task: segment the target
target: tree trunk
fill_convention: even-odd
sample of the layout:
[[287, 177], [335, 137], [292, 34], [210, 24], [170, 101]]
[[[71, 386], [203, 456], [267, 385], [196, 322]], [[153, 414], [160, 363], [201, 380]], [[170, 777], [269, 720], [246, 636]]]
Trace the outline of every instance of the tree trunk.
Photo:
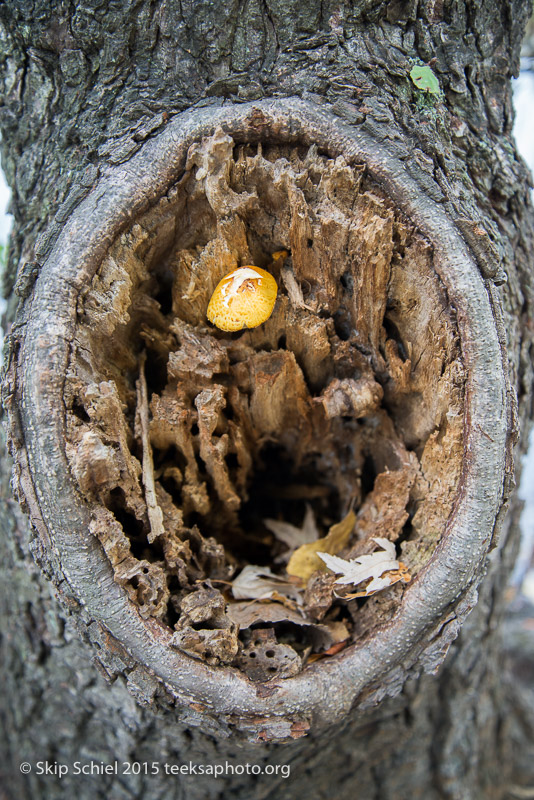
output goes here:
[[[3, 4], [3, 104], [1, 110], [3, 164], [13, 192], [15, 223], [4, 281], [8, 331], [4, 394], [14, 493], [32, 525], [10, 497], [8, 458], [3, 464], [1, 619], [4, 691], [1, 701], [3, 790], [7, 797], [272, 797], [489, 798], [514, 797], [534, 779], [520, 698], [521, 670], [508, 680], [500, 629], [518, 540], [513, 461], [525, 446], [532, 409], [532, 224], [527, 171], [513, 148], [510, 76], [517, 74], [521, 38], [530, 8], [528, 2], [255, 3], [151, 3], [68, 6], [44, 2]], [[319, 562], [291, 573], [289, 555], [272, 530], [283, 521], [296, 537], [307, 503], [328, 549], [336, 521], [350, 519], [351, 539], [331, 552], [350, 560], [371, 553], [375, 536], [395, 543], [412, 575], [382, 592], [351, 600]], [[230, 269], [254, 263], [274, 273], [279, 299], [266, 325], [235, 335], [208, 329], [204, 315], [213, 288]], [[239, 603], [228, 587], [238, 568], [260, 563], [283, 575], [284, 603]], [[167, 774], [172, 767], [191, 763], [198, 771]], [[97, 774], [78, 774], [92, 763]]]

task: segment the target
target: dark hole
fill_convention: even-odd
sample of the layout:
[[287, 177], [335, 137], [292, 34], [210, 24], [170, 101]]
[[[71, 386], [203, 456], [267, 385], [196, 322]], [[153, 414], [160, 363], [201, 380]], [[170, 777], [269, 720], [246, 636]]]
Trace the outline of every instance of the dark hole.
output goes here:
[[349, 312], [345, 307], [341, 307], [334, 315], [333, 319], [334, 323], [334, 327], [337, 335], [342, 341], [348, 341], [352, 332], [352, 320]]
[[265, 656], [268, 658], [273, 658], [275, 655], [275, 651], [273, 650], [269, 650], [265, 652]]
[[[400, 534], [396, 542], [397, 547], [404, 542], [408, 540], [413, 532], [412, 520], [413, 514], [413, 508], [410, 516], [404, 525]], [[410, 511], [409, 507], [408, 509], [409, 513]]]
[[109, 510], [113, 513], [122, 526], [125, 532], [129, 536], [136, 537], [144, 535], [144, 528], [143, 523], [139, 520], [125, 508], [125, 501], [123, 489], [117, 487], [110, 492]]
[[193, 436], [197, 436], [199, 433], [199, 428], [197, 424], [195, 423], [193, 423], [191, 427], [191, 433]]
[[308, 237], [307, 243], [307, 247], [310, 248], [313, 246], [313, 239], [309, 238]]
[[287, 343], [286, 339], [286, 335], [281, 335], [278, 340], [277, 344], [277, 348], [280, 349], [286, 349]]
[[248, 499], [239, 510], [239, 527], [247, 534], [228, 539], [228, 545], [234, 554], [253, 564], [272, 564], [274, 557], [285, 548], [272, 539], [263, 522], [265, 518], [280, 519], [300, 527], [306, 511], [306, 502], [310, 502], [320, 526], [323, 517], [335, 519], [339, 517], [339, 494], [337, 489], [321, 482], [321, 476], [324, 472], [319, 463], [320, 455], [306, 458], [297, 468], [290, 454], [283, 448], [274, 444], [267, 444], [261, 451], [256, 472], [248, 489]]
[[[204, 518], [198, 512], [192, 512], [187, 515], [187, 524], [190, 529], [196, 527], [200, 530], [204, 529], [203, 528], [204, 522]], [[193, 542], [191, 542], [191, 545], [193, 552], [196, 552]]]
[[[131, 544], [131, 551], [135, 558], [140, 559], [146, 558], [146, 550], [148, 546], [148, 542], [145, 529], [143, 522], [139, 520], [125, 508], [125, 499], [123, 490], [118, 487], [110, 492], [108, 507], [122, 527]], [[149, 554], [153, 557], [152, 550]]]
[[239, 462], [236, 453], [228, 453], [225, 457], [225, 461], [229, 470], [236, 470], [239, 466]]
[[249, 655], [250, 658], [252, 659], [256, 658], [256, 654], [255, 652], [251, 652]]
[[160, 305], [161, 313], [165, 315], [170, 314], [172, 310], [172, 290], [173, 276], [169, 269], [161, 272], [158, 276], [159, 281], [157, 290], [154, 294], [155, 299]]
[[79, 419], [84, 422], [89, 422], [90, 418], [85, 409], [79, 398], [75, 398], [73, 402], [72, 409], [72, 413]]
[[181, 507], [183, 500], [181, 489], [174, 480], [160, 477], [159, 482], [165, 490], [172, 498], [177, 507]]
[[185, 473], [187, 462], [182, 453], [174, 445], [164, 450], [159, 450], [153, 447], [154, 464], [155, 470], [159, 471], [159, 482], [170, 496], [179, 508], [183, 502], [181, 487], [177, 478], [172, 477], [168, 472], [165, 476], [165, 469], [174, 467], [178, 468], [183, 477]]
[[199, 472], [200, 477], [204, 477], [206, 473], [205, 472], [205, 464], [201, 457], [199, 453], [195, 453], [195, 458]]
[[177, 466], [183, 474], [188, 463], [185, 457], [173, 444], [168, 449], [163, 450], [153, 447], [154, 465], [156, 469], [165, 466]]
[[387, 337], [396, 342], [399, 356], [404, 361], [408, 360], [408, 355], [397, 326], [392, 320], [385, 316], [384, 318], [383, 325], [387, 335]]
[[205, 630], [212, 630], [217, 628], [217, 626], [211, 622], [205, 620], [201, 622], [191, 622], [190, 627], [194, 630], [198, 631]]
[[[167, 606], [166, 621], [170, 628], [173, 629], [178, 621], [180, 617], [180, 615], [174, 605], [172, 596]], [[171, 583], [174, 577], [175, 576], [171, 576]]]
[[362, 494], [364, 497], [372, 491], [376, 476], [376, 470], [372, 456], [367, 455], [365, 459], [362, 471], [361, 482]]
[[147, 349], [146, 354], [145, 373], [149, 400], [153, 392], [161, 394], [167, 383], [167, 358], [153, 351]]

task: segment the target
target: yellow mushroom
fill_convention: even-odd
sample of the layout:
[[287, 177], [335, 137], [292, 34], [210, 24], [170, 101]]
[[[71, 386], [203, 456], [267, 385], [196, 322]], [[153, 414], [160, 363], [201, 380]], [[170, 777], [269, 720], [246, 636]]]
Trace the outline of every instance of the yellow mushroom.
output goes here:
[[243, 266], [226, 275], [217, 285], [210, 300], [207, 311], [207, 319], [223, 331], [236, 331], [246, 328], [254, 328], [264, 323], [272, 313], [275, 304], [278, 288], [274, 277], [266, 271], [258, 267], [252, 266]]

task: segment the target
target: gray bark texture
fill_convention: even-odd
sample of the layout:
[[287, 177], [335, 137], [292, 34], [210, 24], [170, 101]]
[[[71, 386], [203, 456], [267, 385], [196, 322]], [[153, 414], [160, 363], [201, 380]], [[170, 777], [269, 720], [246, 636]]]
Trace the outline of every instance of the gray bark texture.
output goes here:
[[[533, 236], [530, 178], [512, 140], [511, 77], [518, 75], [521, 38], [531, 9], [525, 0], [410, 0], [331, 2], [285, 0], [64, 2], [9, 0], [0, 5], [2, 163], [13, 192], [14, 227], [4, 279], [6, 348], [3, 396], [8, 440], [1, 468], [0, 605], [0, 798], [272, 798], [506, 800], [534, 796], [534, 698], [527, 684], [533, 661], [521, 643], [521, 619], [507, 626], [508, 582], [518, 549], [519, 504], [513, 491], [532, 416]], [[159, 203], [202, 157], [201, 140], [224, 135], [240, 146], [303, 147], [361, 166], [376, 191], [375, 208], [389, 208], [421, 237], [444, 292], [465, 370], [462, 447], [456, 497], [424, 563], [402, 595], [399, 610], [369, 605], [369, 630], [341, 653], [318, 660], [294, 676], [256, 684], [233, 666], [194, 659], [173, 647], [165, 618], [143, 617], [117, 580], [109, 540], [93, 535], [99, 497], [82, 497], [66, 452], [70, 344], [77, 339], [83, 301], [111, 245], [134, 236], [138, 219], [148, 220]], [[169, 775], [162, 765], [258, 765], [263, 774]], [[421, 89], [409, 75], [415, 65], [429, 65], [440, 86], [438, 95]], [[118, 774], [76, 775], [76, 762], [118, 763]], [[69, 766], [68, 775], [38, 775], [37, 761]], [[432, 463], [456, 464], [439, 437]], [[313, 281], [298, 265], [298, 247], [291, 245], [295, 275]], [[140, 774], [124, 774], [123, 762], [144, 764]], [[211, 205], [222, 184], [208, 184]], [[33, 764], [29, 775], [18, 770], [21, 761]]]

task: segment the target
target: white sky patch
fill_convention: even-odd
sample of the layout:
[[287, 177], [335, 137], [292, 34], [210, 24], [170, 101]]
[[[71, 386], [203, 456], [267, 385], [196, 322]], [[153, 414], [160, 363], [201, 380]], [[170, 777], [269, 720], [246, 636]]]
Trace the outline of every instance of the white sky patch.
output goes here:
[[534, 72], [525, 70], [520, 73], [518, 78], [512, 81], [513, 87], [513, 96], [516, 115], [514, 125], [514, 133], [518, 149], [530, 168], [534, 173], [534, 137], [533, 133], [534, 125]]
[[[532, 431], [529, 442], [529, 449], [522, 461], [523, 465], [520, 485], [518, 491], [519, 497], [525, 502], [520, 521], [522, 536], [520, 551], [511, 580], [512, 585], [517, 586], [521, 584], [522, 592], [534, 603], [534, 570], [532, 566], [532, 558], [534, 547], [534, 433]], [[524, 69], [517, 80], [513, 80], [513, 96], [516, 115], [514, 126], [514, 133], [518, 149], [530, 168], [534, 173], [534, 72]]]
[[6, 182], [4, 174], [0, 165], [0, 244], [6, 244], [11, 228], [13, 218], [11, 214], [7, 213], [7, 209], [11, 198], [11, 192]]
[[534, 603], [534, 569], [530, 567], [530, 576], [528, 571], [531, 564], [534, 545], [534, 431], [532, 431], [529, 440], [529, 448], [522, 460], [523, 465], [520, 484], [518, 491], [519, 497], [525, 502], [520, 519], [520, 524], [522, 535], [520, 550], [511, 581], [514, 586], [523, 582], [522, 590]]
[[[6, 182], [5, 177], [0, 165], [0, 245], [6, 245], [8, 240], [12, 224], [13, 218], [7, 211], [11, 197], [11, 192]], [[4, 360], [2, 354], [3, 350], [4, 332], [0, 325], [0, 368]], [[7, 305], [4, 299], [0, 296], [0, 319], [3, 314]]]

